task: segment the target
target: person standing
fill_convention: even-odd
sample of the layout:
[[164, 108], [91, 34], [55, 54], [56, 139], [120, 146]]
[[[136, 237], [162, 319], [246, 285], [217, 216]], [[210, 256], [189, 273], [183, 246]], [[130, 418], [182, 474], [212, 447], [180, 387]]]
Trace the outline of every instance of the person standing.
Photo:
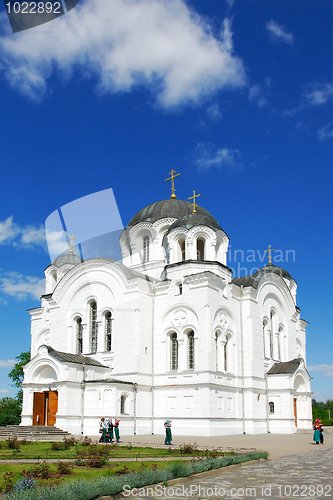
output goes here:
[[171, 427], [171, 423], [172, 421], [168, 419], [169, 420], [165, 420], [164, 425], [166, 433], [165, 440], [165, 445], [171, 445], [172, 438]]
[[105, 420], [103, 416], [99, 422], [99, 429], [100, 437], [99, 442], [105, 442]]
[[118, 443], [120, 442], [119, 427], [120, 420], [116, 419], [115, 418], [115, 422], [113, 428], [114, 426], [114, 431], [117, 444]]
[[321, 428], [321, 423], [320, 419], [316, 419], [314, 425], [314, 434], [313, 439], [318, 445], [321, 440], [320, 430]]
[[112, 419], [109, 419], [109, 428], [110, 442], [113, 442], [114, 433], [113, 429], [114, 427], [112, 421]]

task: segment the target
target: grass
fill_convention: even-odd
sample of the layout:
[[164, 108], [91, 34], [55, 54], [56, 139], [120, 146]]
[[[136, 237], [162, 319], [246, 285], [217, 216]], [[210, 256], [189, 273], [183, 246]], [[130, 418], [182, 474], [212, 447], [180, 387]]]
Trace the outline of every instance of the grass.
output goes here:
[[[0, 460], [23, 460], [27, 459], [38, 460], [53, 459], [62, 460], [75, 459], [77, 455], [77, 450], [85, 450], [89, 447], [77, 444], [66, 450], [52, 450], [52, 442], [33, 442], [26, 444], [19, 443], [19, 449], [11, 449], [5, 448], [6, 442], [4, 441], [0, 443]], [[133, 459], [165, 457], [179, 457], [187, 455], [192, 456], [204, 456], [208, 454], [203, 450], [197, 450], [195, 445], [184, 445], [179, 448], [157, 448], [124, 446], [115, 444], [102, 445], [107, 446], [110, 452], [110, 458], [120, 459], [123, 458], [133, 458]], [[216, 451], [215, 454], [227, 454], [222, 452]]]
[[[163, 461], [158, 464], [155, 470], [150, 469], [144, 464], [141, 470], [135, 471], [121, 476], [113, 474], [114, 468], [107, 466], [99, 471], [98, 477], [91, 477], [88, 479], [82, 479], [74, 481], [67, 480], [60, 483], [55, 483], [53, 487], [49, 487], [50, 483], [45, 487], [41, 486], [34, 489], [24, 488], [24, 491], [13, 491], [6, 494], [6, 500], [47, 500], [89, 500], [93, 500], [100, 496], [109, 495], [113, 495], [122, 491], [126, 485], [131, 488], [140, 488], [146, 486], [168, 481], [174, 478], [186, 477], [190, 475], [233, 465], [251, 460], [257, 460], [260, 458], [267, 458], [267, 452], [252, 452], [244, 454], [233, 455], [190, 461], [181, 461], [181, 460], [169, 462]], [[107, 472], [105, 475], [101, 475], [102, 470]], [[137, 461], [131, 467], [138, 466]], [[129, 462], [125, 465], [129, 468]]]

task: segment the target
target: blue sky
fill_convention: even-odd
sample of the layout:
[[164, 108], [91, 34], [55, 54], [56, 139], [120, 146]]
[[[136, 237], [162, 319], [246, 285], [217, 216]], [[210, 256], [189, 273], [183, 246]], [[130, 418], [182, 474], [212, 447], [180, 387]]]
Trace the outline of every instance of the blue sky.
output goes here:
[[[46, 218], [56, 209], [78, 198], [109, 188], [113, 189], [124, 226], [144, 206], [170, 196], [170, 186], [164, 182], [172, 168], [181, 174], [176, 183], [177, 198], [188, 199], [194, 189], [201, 193], [200, 204], [213, 214], [230, 238], [230, 265], [238, 276], [264, 265], [262, 255], [269, 244], [276, 249], [277, 264], [287, 269], [298, 283], [297, 301], [303, 318], [310, 322], [307, 331], [307, 362], [316, 399], [333, 398], [333, 347], [330, 274], [332, 239], [331, 206], [333, 142], [332, 1], [228, 0], [81, 0], [78, 6], [60, 19], [24, 32], [12, 34], [4, 9], [0, 6], [0, 160], [1, 164], [0, 261], [0, 331], [2, 342], [0, 365], [0, 397], [14, 394], [7, 376], [16, 355], [30, 347], [29, 309], [39, 305], [44, 269], [50, 264], [43, 229]], [[239, 256], [235, 263], [234, 250], [244, 251], [244, 262]]]

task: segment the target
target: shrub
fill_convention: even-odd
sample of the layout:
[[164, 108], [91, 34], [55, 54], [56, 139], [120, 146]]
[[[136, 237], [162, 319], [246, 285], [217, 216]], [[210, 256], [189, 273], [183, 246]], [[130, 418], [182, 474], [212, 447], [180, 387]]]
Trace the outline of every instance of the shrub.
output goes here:
[[25, 477], [24, 477], [20, 480], [16, 481], [13, 489], [16, 491], [32, 490], [32, 489], [36, 488], [37, 484], [35, 480], [34, 480], [32, 476], [27, 476]]
[[20, 447], [20, 442], [18, 440], [17, 436], [12, 436], [14, 437], [10, 437], [6, 440], [7, 448], [10, 449], [14, 449], [18, 450]]
[[92, 439], [87, 436], [85, 436], [81, 438], [80, 443], [81, 445], [85, 446], [89, 446], [93, 443]]
[[73, 466], [69, 463], [59, 461], [57, 464], [57, 467], [59, 474], [63, 475], [67, 475], [71, 473], [72, 467]]
[[115, 475], [118, 476], [130, 473], [130, 472], [134, 472], [132, 471], [125, 465], [120, 470], [116, 471]]
[[24, 439], [20, 440], [19, 443], [21, 445], [29, 445], [34, 444], [34, 442], [26, 439], [25, 437]]
[[64, 449], [68, 449], [76, 445], [77, 444], [77, 440], [72, 436], [68, 437], [65, 437], [63, 441], [64, 447]]
[[64, 443], [62, 442], [52, 442], [51, 449], [55, 451], [59, 451], [64, 449]]
[[50, 465], [49, 465], [44, 461], [45, 462], [38, 463], [33, 466], [30, 470], [29, 473], [31, 476], [40, 478], [44, 479], [48, 479], [50, 476]]
[[108, 447], [104, 447], [96, 445], [91, 445], [85, 450], [78, 450], [77, 455], [76, 464], [80, 466], [87, 465], [93, 468], [100, 468], [108, 462], [109, 451]]
[[197, 445], [195, 442], [192, 446], [192, 444], [184, 444], [179, 447], [179, 451], [180, 450], [182, 454], [194, 455], [197, 451]]
[[4, 492], [6, 493], [11, 492], [14, 486], [14, 480], [15, 474], [12, 472], [7, 472], [3, 475], [4, 487]]

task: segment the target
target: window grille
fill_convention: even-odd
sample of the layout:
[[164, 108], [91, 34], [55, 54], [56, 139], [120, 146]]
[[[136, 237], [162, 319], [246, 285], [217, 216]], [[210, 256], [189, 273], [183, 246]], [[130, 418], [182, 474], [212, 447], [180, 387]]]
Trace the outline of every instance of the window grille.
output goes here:
[[275, 411], [274, 402], [269, 402], [269, 411], [270, 413], [274, 413]]
[[194, 332], [192, 331], [188, 333], [188, 369], [194, 369], [195, 367], [195, 347]]
[[83, 329], [82, 320], [81, 318], [77, 318], [76, 323], [76, 328], [77, 348], [77, 354], [82, 354], [83, 350]]
[[149, 238], [147, 235], [143, 240], [143, 263], [145, 263], [149, 262]]
[[178, 368], [178, 345], [177, 334], [173, 332], [170, 336], [170, 369], [173, 370], [177, 370]]
[[105, 315], [105, 339], [106, 351], [111, 351], [112, 331], [112, 321], [111, 312], [107, 312]]
[[95, 301], [90, 304], [90, 352], [92, 353], [96, 353], [97, 351], [97, 333], [98, 329], [97, 324], [97, 305]]

